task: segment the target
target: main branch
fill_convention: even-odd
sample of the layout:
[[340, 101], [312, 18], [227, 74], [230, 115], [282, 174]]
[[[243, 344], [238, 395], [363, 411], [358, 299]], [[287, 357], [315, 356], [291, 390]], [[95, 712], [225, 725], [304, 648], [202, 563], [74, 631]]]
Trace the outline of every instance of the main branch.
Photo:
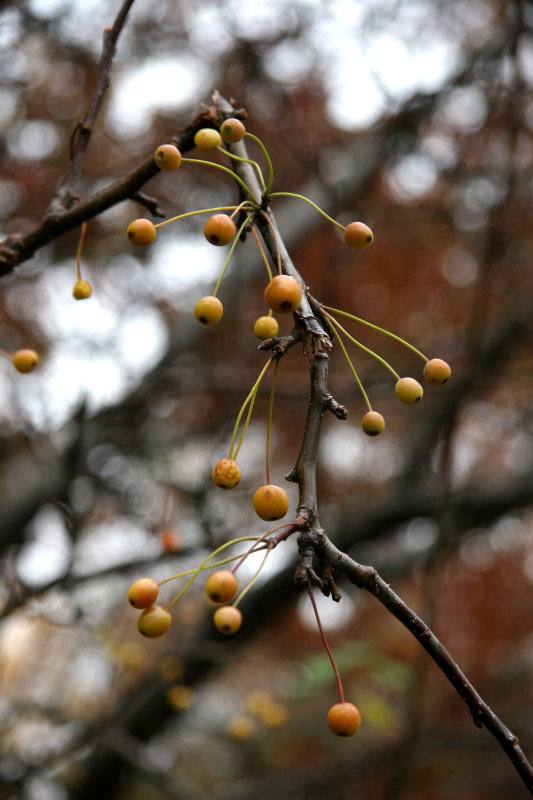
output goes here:
[[[255, 174], [247, 162], [237, 162], [235, 170], [253, 191], [257, 202], [261, 202], [269, 217], [270, 223], [258, 216], [257, 223], [274, 263], [279, 250], [283, 272], [297, 279], [304, 287], [304, 300], [295, 315], [296, 324], [301, 331], [304, 350], [310, 370], [311, 388], [306, 421], [297, 463], [286, 478], [299, 485], [298, 517], [305, 522], [298, 539], [299, 557], [295, 580], [308, 586], [311, 578], [327, 596], [331, 593], [334, 600], [341, 599], [333, 578], [334, 569], [342, 573], [353, 583], [371, 593], [411, 632], [451, 683], [470, 710], [475, 724], [479, 727], [485, 726], [497, 740], [529, 790], [533, 795], [533, 769], [519, 745], [517, 737], [509, 730], [484, 701], [447, 650], [420, 617], [386, 584], [373, 567], [359, 564], [337, 548], [329, 539], [319, 523], [316, 490], [316, 467], [323, 415], [328, 408], [340, 419], [346, 419], [346, 410], [333, 399], [327, 387], [331, 342], [324, 324], [315, 312], [317, 304], [305, 294], [305, 284], [287, 252], [270, 208], [265, 203]], [[217, 94], [214, 98], [217, 110], [222, 120], [235, 115], [235, 111], [229, 103]], [[248, 157], [245, 145], [241, 141], [230, 149], [243, 158]]]

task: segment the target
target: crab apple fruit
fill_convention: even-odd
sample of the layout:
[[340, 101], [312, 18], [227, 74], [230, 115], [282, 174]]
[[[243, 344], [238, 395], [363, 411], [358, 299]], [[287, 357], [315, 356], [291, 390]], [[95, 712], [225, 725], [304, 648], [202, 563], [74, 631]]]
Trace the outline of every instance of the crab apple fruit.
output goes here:
[[13, 365], [18, 372], [25, 373], [31, 372], [39, 363], [39, 356], [34, 350], [28, 349], [20, 349], [13, 355], [12, 360]]
[[264, 707], [258, 716], [263, 723], [267, 728], [276, 729], [283, 727], [287, 723], [289, 716], [286, 708], [280, 703], [275, 703], [273, 702]]
[[283, 313], [289, 313], [295, 311], [300, 304], [303, 292], [302, 287], [298, 281], [291, 276], [283, 275], [276, 275], [267, 286], [264, 294], [267, 304], [274, 312]]
[[359, 729], [361, 724], [361, 715], [356, 706], [348, 702], [343, 702], [334, 705], [329, 709], [327, 719], [330, 730], [335, 734], [342, 737], [346, 737], [354, 735]]
[[238, 590], [238, 581], [234, 574], [228, 570], [219, 570], [211, 575], [207, 580], [205, 590], [208, 597], [215, 603], [228, 603], [234, 598]]
[[279, 331], [279, 326], [277, 320], [271, 316], [261, 316], [256, 321], [254, 325], [254, 333], [257, 338], [264, 340], [277, 336]]
[[247, 715], [237, 714], [231, 717], [227, 725], [227, 734], [234, 742], [242, 743], [250, 740], [256, 734], [256, 726], [253, 720], [246, 716]]
[[240, 628], [242, 624], [242, 615], [239, 609], [234, 606], [230, 606], [226, 605], [219, 608], [214, 612], [213, 621], [215, 626], [219, 632], [225, 635], [231, 635], [237, 632]]
[[432, 386], [439, 386], [446, 382], [451, 377], [451, 368], [443, 359], [435, 358], [428, 361], [425, 365], [423, 371], [424, 377], [428, 384]]
[[398, 380], [395, 386], [395, 392], [398, 399], [404, 404], [409, 405], [413, 405], [419, 402], [423, 396], [423, 389], [420, 383], [414, 379], [409, 377], [405, 377]]
[[143, 609], [148, 608], [154, 604], [159, 592], [159, 586], [152, 578], [141, 578], [132, 584], [128, 591], [128, 601], [134, 608]]
[[215, 214], [208, 219], [204, 227], [204, 234], [206, 239], [212, 244], [218, 246], [222, 246], [230, 243], [235, 236], [236, 228], [235, 224], [231, 218], [225, 214]]
[[254, 508], [259, 517], [266, 521], [274, 521], [280, 519], [286, 515], [288, 509], [289, 503], [288, 495], [283, 488], [276, 485], [267, 484], [260, 487], [256, 490], [253, 500]]
[[156, 638], [165, 634], [171, 625], [171, 615], [164, 607], [155, 605], [147, 608], [141, 613], [138, 622], [138, 628], [139, 632], [148, 638]]
[[241, 477], [241, 473], [236, 461], [228, 458], [227, 459], [223, 459], [215, 465], [212, 474], [212, 479], [216, 486], [228, 490], [234, 488], [240, 481]]
[[143, 218], [139, 218], [139, 219], [132, 221], [127, 228], [127, 237], [131, 243], [137, 246], [146, 246], [151, 244], [156, 238], [156, 229], [154, 225], [150, 220]]
[[190, 707], [194, 700], [195, 696], [195, 691], [190, 687], [182, 684], [178, 684], [169, 688], [166, 694], [167, 704], [175, 711], [183, 711]]
[[90, 297], [92, 293], [92, 290], [90, 285], [87, 281], [83, 280], [77, 280], [74, 285], [72, 293], [74, 298], [78, 300], [86, 299]]
[[154, 160], [159, 168], [164, 171], [172, 171], [177, 169], [181, 166], [182, 157], [178, 148], [171, 144], [163, 144], [155, 150]]
[[369, 411], [362, 417], [362, 428], [365, 434], [369, 436], [376, 436], [382, 433], [385, 427], [385, 421], [383, 416], [379, 412], [373, 411]]
[[199, 149], [207, 152], [215, 150], [220, 145], [222, 140], [219, 132], [212, 128], [205, 128], [197, 131], [194, 137], [194, 144]]
[[197, 320], [203, 324], [208, 326], [213, 325], [218, 323], [222, 317], [223, 313], [223, 306], [220, 300], [214, 296], [206, 296], [198, 301], [195, 306], [194, 313]]
[[234, 143], [240, 141], [244, 138], [246, 131], [244, 124], [239, 120], [235, 118], [231, 118], [223, 122], [220, 128], [220, 133], [225, 143]]
[[159, 539], [162, 550], [167, 553], [175, 553], [181, 549], [181, 541], [179, 533], [171, 528], [166, 528], [159, 532]]
[[345, 228], [344, 235], [344, 241], [351, 247], [358, 248], [362, 248], [370, 246], [374, 239], [372, 231], [368, 226], [361, 222], [352, 222]]

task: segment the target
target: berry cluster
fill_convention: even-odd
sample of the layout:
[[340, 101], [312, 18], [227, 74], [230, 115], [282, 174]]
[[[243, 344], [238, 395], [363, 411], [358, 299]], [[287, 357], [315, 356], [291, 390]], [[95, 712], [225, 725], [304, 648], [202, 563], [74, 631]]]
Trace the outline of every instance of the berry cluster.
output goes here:
[[[253, 334], [264, 342], [259, 348], [272, 350], [272, 355], [262, 369], [244, 402], [237, 417], [228, 455], [215, 465], [212, 472], [213, 483], [223, 490], [233, 490], [241, 482], [241, 472], [237, 460], [251, 417], [260, 384], [269, 368], [273, 366], [266, 440], [266, 482], [254, 490], [253, 509], [261, 519], [268, 522], [282, 520], [289, 511], [289, 500], [286, 490], [270, 481], [270, 439], [276, 378], [283, 350], [278, 344], [279, 323], [273, 315], [297, 314], [303, 304], [312, 310], [331, 340], [337, 342], [345, 357], [366, 403], [367, 410], [362, 419], [362, 431], [373, 438], [385, 430], [384, 416], [373, 409], [345, 346], [347, 340], [378, 360], [394, 376], [396, 396], [401, 403], [413, 406], [424, 396], [421, 384], [412, 377], [402, 377], [380, 356], [357, 341], [338, 321], [341, 316], [362, 324], [390, 337], [408, 348], [424, 361], [423, 376], [430, 386], [439, 386], [449, 380], [451, 369], [441, 358], [429, 359], [400, 337], [349, 313], [320, 304], [309, 295], [300, 276], [293, 267], [282, 263], [275, 227], [268, 213], [270, 200], [280, 197], [296, 197], [308, 203], [343, 232], [343, 240], [349, 247], [361, 249], [370, 246], [374, 239], [371, 229], [364, 223], [357, 221], [344, 226], [330, 217], [307, 197], [288, 192], [272, 192], [273, 170], [271, 161], [263, 143], [246, 129], [241, 120], [232, 118], [222, 122], [220, 129], [202, 128], [193, 136], [196, 148], [205, 153], [220, 152], [230, 159], [247, 163], [255, 170], [262, 193], [260, 200], [236, 172], [221, 164], [194, 158], [184, 158], [173, 144], [162, 144], [155, 152], [154, 161], [162, 171], [174, 171], [188, 164], [197, 164], [220, 170], [230, 175], [239, 186], [244, 200], [236, 205], [190, 211], [155, 224], [144, 218], [133, 220], [127, 228], [127, 237], [134, 246], [145, 247], [154, 243], [160, 227], [194, 215], [210, 214], [204, 226], [204, 238], [215, 247], [230, 247], [212, 294], [199, 299], [194, 308], [194, 316], [202, 325], [213, 326], [221, 321], [224, 311], [218, 293], [237, 243], [245, 233], [253, 233], [269, 277], [263, 294], [269, 312], [255, 320]], [[137, 627], [144, 636], [155, 638], [167, 632], [171, 624], [171, 609], [202, 571], [215, 569], [205, 584], [206, 597], [217, 606], [213, 616], [214, 625], [223, 636], [234, 635], [241, 627], [243, 618], [238, 605], [259, 575], [271, 550], [301, 526], [303, 520], [298, 517], [292, 521], [283, 523], [260, 536], [235, 539], [214, 550], [200, 566], [167, 579], [161, 583], [187, 577], [186, 583], [166, 607], [156, 604], [160, 585], [149, 578], [142, 578], [131, 585], [128, 595], [130, 604], [141, 611]], [[322, 639], [331, 661], [338, 683], [340, 702], [332, 706], [328, 714], [328, 724], [333, 733], [343, 737], [355, 734], [361, 723], [361, 715], [354, 705], [345, 701], [341, 680], [323, 630], [309, 583], [308, 589]], [[265, 158], [268, 174], [264, 175], [257, 162], [221, 146], [239, 142], [246, 137], [257, 145]], [[240, 592], [236, 572], [247, 557], [264, 550], [264, 558], [255, 575]], [[275, 258], [269, 261], [257, 234], [258, 223], [269, 226], [275, 246]], [[253, 542], [243, 554], [217, 559], [225, 549], [247, 541]], [[222, 569], [232, 561], [237, 561], [231, 569]], [[79, 257], [77, 289], [80, 294]], [[273, 276], [272, 265], [278, 268]]]
[[[205, 585], [205, 593], [209, 601], [218, 606], [213, 615], [213, 623], [217, 630], [225, 636], [234, 635], [242, 626], [242, 614], [237, 605], [258, 578], [272, 549], [278, 543], [270, 537], [279, 528], [276, 528], [259, 537], [241, 537], [225, 543], [212, 552], [198, 567], [175, 575], [159, 583], [148, 577], [140, 578], [131, 585], [127, 595], [130, 606], [141, 611], [137, 625], [139, 632], [147, 638], [157, 638], [164, 635], [170, 628], [172, 621], [171, 608], [186, 592], [201, 572], [217, 568], [208, 578]], [[244, 561], [252, 554], [264, 550], [264, 556], [256, 573], [240, 592], [238, 580], [235, 574]], [[166, 607], [156, 603], [161, 585], [187, 577], [187, 582]], [[244, 542], [253, 542], [245, 552], [224, 558], [218, 561], [213, 561], [221, 552]], [[231, 570], [220, 568], [233, 561], [237, 562]], [[280, 526], [288, 529], [292, 526]]]
[[354, 338], [340, 323], [335, 315], [346, 317], [365, 326], [384, 334], [408, 348], [424, 361], [423, 374], [424, 378], [428, 384], [434, 387], [440, 386], [447, 382], [451, 375], [451, 368], [446, 362], [439, 358], [428, 359], [422, 352], [400, 337], [384, 329], [350, 313], [325, 306], [320, 306], [320, 312], [330, 325], [333, 335], [338, 343], [346, 359], [367, 406], [368, 410], [364, 415], [361, 422], [364, 433], [370, 436], [377, 436], [385, 430], [385, 419], [380, 413], [373, 410], [367, 395], [345, 347], [341, 334], [359, 348], [379, 361], [393, 376], [395, 380], [395, 393], [398, 400], [405, 405], [415, 405], [422, 399], [424, 392], [422, 385], [415, 379], [411, 377], [401, 377], [383, 358]]
[[[156, 224], [145, 218], [133, 220], [127, 228], [127, 237], [132, 244], [143, 247], [153, 244], [159, 227], [198, 214], [211, 214], [204, 226], [204, 235], [208, 242], [216, 246], [232, 245], [230, 251], [212, 295], [200, 299], [195, 306], [194, 313], [197, 320], [207, 326], [215, 325], [222, 319], [223, 307], [217, 295], [222, 278], [226, 271], [236, 243], [245, 229], [255, 231], [254, 227], [259, 215], [265, 215], [264, 209], [271, 198], [285, 196], [297, 196], [311, 204], [326, 218], [343, 231], [345, 243], [351, 247], [360, 248], [368, 247], [373, 241], [373, 234], [369, 227], [361, 222], [354, 222], [345, 227], [331, 218], [307, 198], [287, 192], [271, 192], [273, 173], [271, 161], [261, 141], [247, 131], [243, 123], [236, 118], [225, 120], [218, 131], [213, 128], [199, 128], [194, 137], [194, 143], [197, 149], [206, 153], [218, 151], [230, 158], [248, 161], [256, 168], [263, 191], [261, 203], [257, 202], [251, 190], [231, 169], [216, 163], [199, 159], [183, 158], [178, 148], [171, 144], [163, 144], [156, 150], [154, 159], [159, 168], [166, 171], [176, 170], [186, 163], [203, 164], [229, 173], [240, 185], [247, 199], [237, 206], [206, 209], [185, 213]], [[297, 310], [303, 297], [303, 286], [295, 276], [283, 274], [278, 258], [278, 275], [272, 277], [271, 269], [256, 237], [267, 268], [269, 282], [265, 289], [265, 300], [269, 309], [269, 314], [256, 319], [253, 329], [256, 336], [263, 340], [278, 336], [279, 326], [272, 313], [288, 314]], [[223, 148], [222, 143], [232, 144], [241, 141], [246, 135], [255, 141], [266, 157], [269, 173], [266, 181], [257, 162], [238, 157]], [[245, 219], [238, 230], [235, 221], [238, 212], [244, 212]]]

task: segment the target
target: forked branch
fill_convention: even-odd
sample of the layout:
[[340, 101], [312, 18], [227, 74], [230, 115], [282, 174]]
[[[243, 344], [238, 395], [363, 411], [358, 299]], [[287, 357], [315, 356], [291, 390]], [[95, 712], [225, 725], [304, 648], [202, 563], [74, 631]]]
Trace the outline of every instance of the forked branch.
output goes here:
[[[331, 397], [327, 387], [331, 342], [326, 326], [318, 315], [319, 308], [316, 302], [304, 293], [304, 301], [295, 316], [296, 324], [301, 331], [304, 350], [309, 365], [311, 386], [308, 409], [300, 451], [296, 464], [286, 478], [299, 485], [298, 517], [305, 522], [298, 536], [299, 558], [294, 580], [309, 588], [309, 581], [316, 583], [325, 595], [331, 594], [334, 600], [341, 599], [333, 579], [333, 571], [341, 572], [354, 584], [370, 593], [386, 607], [417, 640], [444, 674], [469, 708], [475, 724], [479, 727], [485, 726], [495, 737], [529, 790], [533, 795], [533, 768], [519, 745], [517, 737], [504, 725], [479, 694], [450, 654], [420, 617], [386, 584], [373, 567], [359, 564], [332, 544], [319, 522], [316, 492], [316, 470], [322, 418], [328, 408], [340, 419], [346, 419], [346, 410]], [[304, 284], [284, 245], [271, 209], [262, 201], [270, 221], [270, 225], [258, 218], [257, 223], [273, 261], [279, 251], [283, 271]], [[254, 185], [258, 200], [261, 196], [260, 188], [249, 165], [244, 161], [235, 163], [235, 170], [248, 185]], [[236, 113], [230, 104], [215, 94], [215, 104], [222, 120]], [[242, 142], [233, 146], [241, 157], [247, 158], [246, 146]]]

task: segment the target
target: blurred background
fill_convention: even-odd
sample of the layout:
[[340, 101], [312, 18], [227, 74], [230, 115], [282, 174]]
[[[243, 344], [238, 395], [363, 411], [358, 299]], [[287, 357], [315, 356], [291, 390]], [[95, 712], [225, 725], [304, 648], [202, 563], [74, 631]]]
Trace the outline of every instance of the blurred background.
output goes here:
[[[158, 641], [142, 640], [125, 596], [130, 583], [145, 574], [160, 580], [193, 567], [228, 538], [265, 533], [250, 504], [254, 489], [263, 482], [269, 380], [262, 385], [239, 461], [244, 477], [237, 490], [224, 494], [211, 483], [211, 467], [227, 453], [237, 413], [265, 361], [251, 328], [264, 309], [265, 272], [252, 239], [238, 246], [219, 294], [226, 312], [216, 328], [202, 328], [191, 314], [197, 298], [211, 293], [226, 254], [205, 242], [201, 216], [162, 228], [153, 246], [141, 252], [125, 240], [129, 221], [148, 214], [140, 204], [126, 201], [89, 222], [81, 267], [94, 295], [80, 304], [71, 297], [79, 230], [63, 235], [0, 282], [0, 347], [38, 349], [42, 362], [32, 375], [19, 375], [3, 357], [0, 364], [0, 799], [178, 798], [313, 800], [332, 794], [340, 800], [506, 800], [530, 796], [494, 738], [474, 726], [468, 710], [414, 639], [372, 597], [341, 581], [341, 604], [316, 598], [350, 699], [360, 707], [364, 722], [355, 739], [336, 739], [326, 727], [327, 709], [338, 699], [335, 680], [305, 595], [292, 584], [297, 544], [292, 538], [277, 549], [243, 603], [244, 625], [237, 637], [223, 641], [213, 628], [201, 577], [177, 604], [170, 633]], [[396, 332], [428, 355], [452, 364], [452, 380], [411, 409], [397, 403], [390, 374], [364, 353], [349, 349], [372, 403], [387, 419], [384, 435], [370, 440], [360, 431], [364, 402], [338, 347], [331, 356], [330, 391], [350, 411], [347, 422], [326, 416], [318, 465], [319, 516], [331, 539], [361, 563], [371, 564], [434, 630], [485, 699], [533, 756], [533, 427], [532, 378], [533, 5], [523, 0], [238, 0], [136, 2], [118, 44], [108, 90], [77, 189], [82, 200], [126, 174], [209, 104], [215, 89], [248, 111], [247, 127], [265, 142], [274, 164], [274, 189], [304, 193], [344, 224], [359, 218], [372, 227], [376, 243], [363, 253], [346, 248], [337, 230], [306, 204], [280, 198], [274, 207], [285, 243], [315, 298]], [[21, 0], [0, 4], [0, 235], [16, 234], [42, 218], [68, 165], [69, 137], [86, 110], [96, 78], [104, 27], [113, 24], [119, 0]], [[272, 481], [286, 485], [294, 508], [295, 486], [283, 483], [297, 456], [307, 405], [309, 373], [297, 346], [280, 364], [273, 423]], [[236, 188], [215, 171], [187, 164], [176, 173], [157, 175], [145, 188], [168, 216], [236, 201]], [[347, 323], [351, 333], [406, 374], [420, 379], [422, 363], [413, 353], [379, 333]], [[242, 566], [243, 577], [254, 573], [256, 562]], [[161, 590], [166, 602], [180, 582]], [[280, 319], [281, 333], [290, 331], [291, 319]]]

